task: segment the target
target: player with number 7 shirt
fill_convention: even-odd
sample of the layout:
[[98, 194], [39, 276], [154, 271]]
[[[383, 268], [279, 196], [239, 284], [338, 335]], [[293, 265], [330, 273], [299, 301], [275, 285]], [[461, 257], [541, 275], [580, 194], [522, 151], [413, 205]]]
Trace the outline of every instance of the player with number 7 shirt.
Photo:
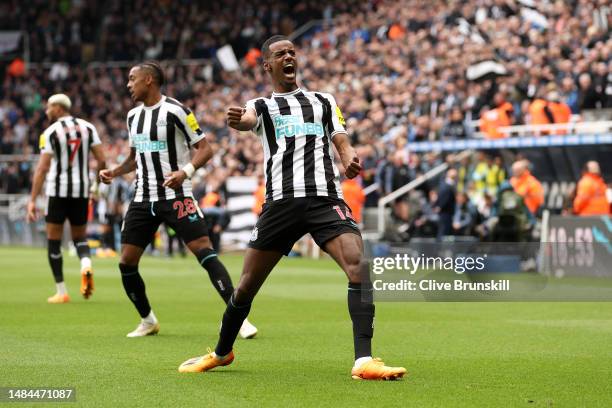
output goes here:
[[[157, 62], [149, 61], [134, 66], [129, 73], [127, 87], [133, 100], [141, 103], [127, 113], [130, 153], [126, 160], [115, 168], [102, 171], [100, 175], [101, 182], [110, 183], [113, 178], [136, 170], [135, 196], [127, 211], [121, 233], [121, 255], [119, 267], [124, 288], [141, 317], [140, 324], [126, 337], [139, 337], [157, 334], [160, 326], [157, 318], [151, 308], [138, 267], [141, 256], [162, 222], [174, 229], [207, 272], [213, 285], [225, 303], [229, 302], [233, 289], [231, 278], [212, 247], [203, 215], [193, 197], [190, 180], [196, 169], [206, 164], [212, 156], [212, 151], [192, 111], [176, 100], [162, 94], [160, 89], [164, 82], [164, 72]], [[239, 330], [242, 338], [253, 338], [258, 330], [246, 320]], [[190, 148], [196, 150], [190, 160]]]
[[42, 191], [43, 183], [46, 182], [45, 192], [48, 200], [45, 211], [46, 231], [48, 242], [48, 259], [56, 284], [56, 293], [46, 300], [51, 304], [62, 304], [70, 301], [63, 274], [63, 262], [61, 246], [64, 224], [67, 218], [70, 222], [71, 234], [81, 265], [81, 293], [86, 300], [94, 292], [93, 272], [89, 246], [86, 237], [88, 206], [90, 190], [89, 167], [89, 152], [93, 153], [98, 165], [98, 171], [106, 166], [101, 142], [96, 129], [92, 124], [80, 118], [73, 117], [70, 113], [72, 102], [66, 94], [56, 94], [49, 97], [45, 114], [52, 124], [40, 135], [39, 144], [41, 154], [34, 174], [30, 201], [27, 207], [27, 218], [29, 222], [35, 221], [39, 216], [35, 201]]

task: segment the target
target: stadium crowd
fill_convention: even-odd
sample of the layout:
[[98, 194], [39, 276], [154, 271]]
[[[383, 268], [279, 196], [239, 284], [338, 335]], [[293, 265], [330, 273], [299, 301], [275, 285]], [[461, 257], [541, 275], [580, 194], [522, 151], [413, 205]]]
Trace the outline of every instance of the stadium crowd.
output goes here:
[[[165, 63], [167, 81], [166, 92], [193, 108], [216, 153], [213, 163], [216, 185], [229, 175], [257, 175], [263, 155], [259, 142], [248, 134], [235, 132], [225, 125], [225, 108], [271, 91], [259, 63], [257, 45], [271, 33], [289, 33], [308, 20], [321, 19], [324, 23], [301, 39], [299, 60], [303, 87], [334, 93], [347, 119], [347, 127], [364, 165], [363, 186], [379, 181], [380, 194], [386, 194], [446, 159], [437, 153], [418, 155], [409, 152], [410, 142], [465, 138], [473, 136], [472, 120], [482, 119], [480, 128], [491, 137], [500, 137], [495, 128], [503, 125], [562, 122], [585, 110], [612, 107], [612, 40], [609, 35], [612, 11], [606, 0], [547, 1], [509, 0], [430, 1], [408, 0], [394, 1], [268, 2], [266, 7], [232, 0], [223, 2], [185, 2], [157, 1], [154, 8], [141, 2], [64, 1], [44, 2], [25, 11], [20, 1], [7, 2], [4, 22], [28, 28], [32, 60], [51, 64], [33, 64], [23, 73], [6, 69], [0, 91], [0, 154], [35, 154], [39, 134], [46, 125], [43, 110], [44, 99], [54, 92], [65, 92], [73, 98], [73, 113], [94, 123], [108, 146], [108, 157], [120, 158], [127, 152], [125, 114], [133, 106], [125, 88], [128, 64], [82, 64], [89, 60], [112, 61], [151, 58], [186, 61]], [[29, 186], [30, 163], [0, 164], [0, 192], [25, 192]], [[214, 59], [194, 62], [184, 59], [213, 57], [217, 48], [230, 43], [240, 59], [241, 72], [225, 72]], [[476, 62], [492, 59], [506, 68], [508, 75], [485, 75], [468, 81], [465, 71]], [[465, 186], [470, 205], [477, 205], [482, 197], [472, 181]], [[477, 180], [478, 159], [466, 168], [465, 180]], [[489, 156], [500, 171], [509, 172], [509, 165]], [[370, 194], [367, 205], [373, 204], [378, 197]]]

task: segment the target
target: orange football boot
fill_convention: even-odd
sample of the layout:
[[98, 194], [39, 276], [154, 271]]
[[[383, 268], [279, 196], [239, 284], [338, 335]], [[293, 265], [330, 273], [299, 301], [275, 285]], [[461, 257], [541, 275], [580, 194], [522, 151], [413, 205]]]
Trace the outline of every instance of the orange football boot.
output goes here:
[[395, 380], [401, 378], [406, 373], [406, 369], [403, 367], [393, 367], [385, 366], [383, 362], [380, 358], [374, 358], [358, 366], [353, 368], [351, 374], [353, 379], [366, 380]]
[[182, 373], [186, 373], [203, 372], [211, 370], [216, 367], [221, 366], [226, 366], [232, 363], [234, 359], [234, 355], [233, 350], [226, 356], [222, 359], [218, 358], [209, 348], [208, 350], [208, 354], [199, 357], [195, 357], [188, 360], [184, 362], [179, 366], [178, 371]]

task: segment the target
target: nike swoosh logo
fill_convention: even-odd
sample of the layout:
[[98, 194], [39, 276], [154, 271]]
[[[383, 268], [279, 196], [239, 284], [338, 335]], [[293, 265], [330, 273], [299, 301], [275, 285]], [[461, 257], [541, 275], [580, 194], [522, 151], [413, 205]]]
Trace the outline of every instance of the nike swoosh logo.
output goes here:
[[49, 256], [53, 259], [57, 259], [62, 258], [62, 254], [61, 253], [59, 254], [50, 254]]

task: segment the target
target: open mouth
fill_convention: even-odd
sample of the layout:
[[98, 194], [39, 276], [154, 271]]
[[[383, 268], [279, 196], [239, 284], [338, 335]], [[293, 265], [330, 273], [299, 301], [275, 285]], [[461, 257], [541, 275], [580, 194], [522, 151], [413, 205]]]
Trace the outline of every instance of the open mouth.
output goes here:
[[295, 67], [293, 63], [290, 63], [283, 66], [283, 73], [288, 76], [291, 76], [295, 75]]

